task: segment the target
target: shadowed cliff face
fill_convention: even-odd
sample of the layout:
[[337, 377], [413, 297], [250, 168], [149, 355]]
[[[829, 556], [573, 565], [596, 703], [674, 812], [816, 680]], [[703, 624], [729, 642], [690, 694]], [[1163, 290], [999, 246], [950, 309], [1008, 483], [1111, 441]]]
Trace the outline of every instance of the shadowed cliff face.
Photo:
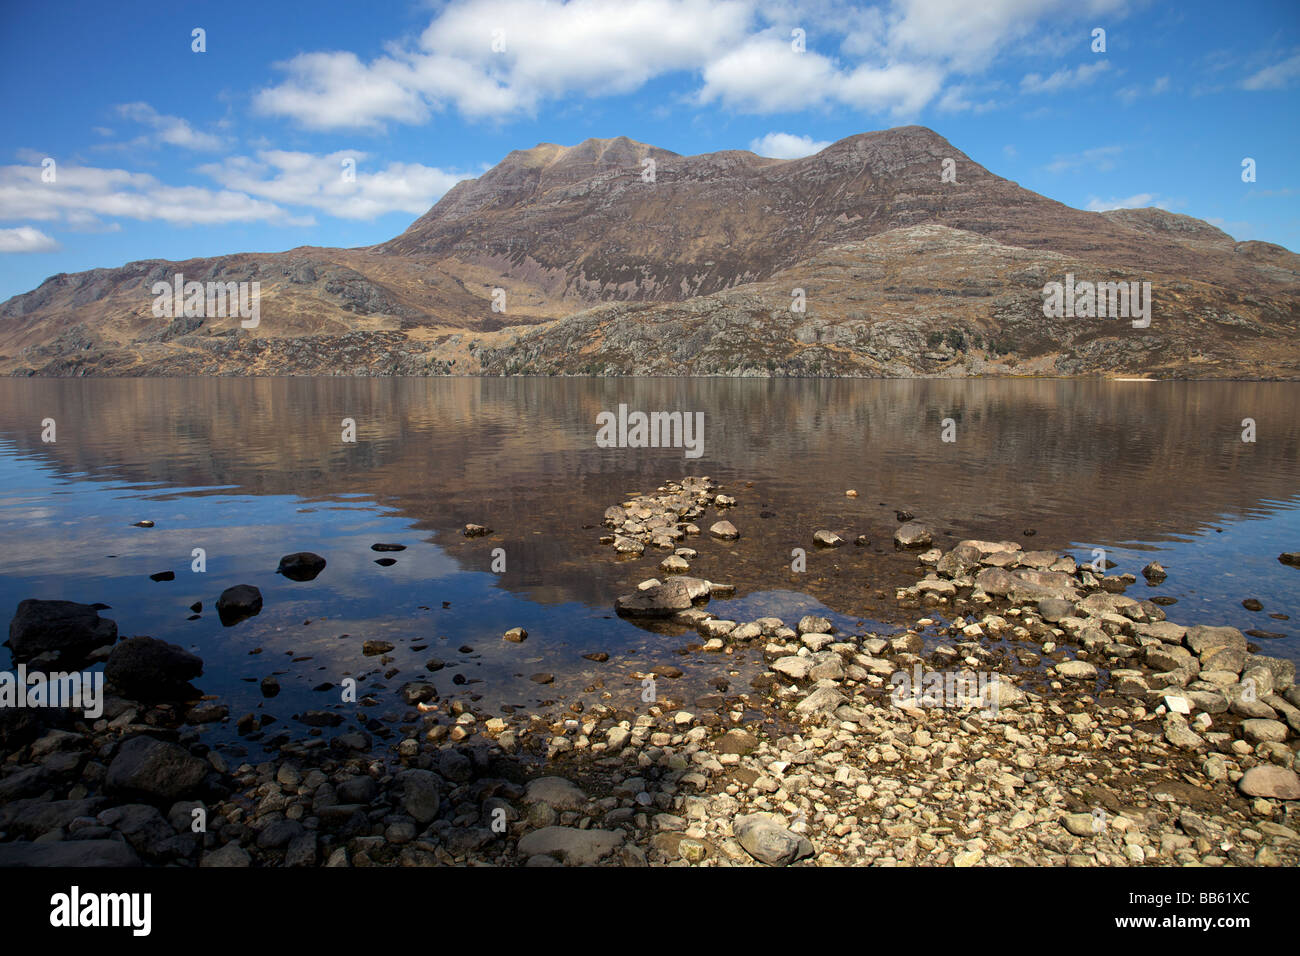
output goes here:
[[[849, 137], [808, 158], [776, 161], [738, 150], [687, 157], [622, 138], [516, 151], [477, 180], [462, 182], [399, 237], [369, 249], [302, 248], [279, 254], [244, 254], [174, 263], [155, 260], [55, 277], [0, 306], [0, 371], [21, 375], [226, 375], [700, 374], [890, 376], [1157, 374], [1166, 377], [1300, 377], [1300, 257], [1269, 243], [1240, 243], [1201, 220], [1150, 209], [1095, 213], [1072, 209], [994, 175], [930, 129], [913, 126]], [[1150, 329], [1131, 329], [1123, 319], [1055, 321], [1043, 317], [1042, 287], [1069, 272], [1087, 281], [1150, 281], [1155, 299]], [[247, 329], [233, 316], [153, 316], [151, 286], [178, 273], [200, 282], [260, 283], [261, 324]], [[804, 290], [806, 310], [791, 311], [794, 289]], [[671, 342], [662, 353], [638, 344], [640, 339]], [[956, 179], [941, 174], [950, 159]]]
[[[1016, 537], [1031, 527], [1040, 548], [1172, 541], [1224, 521], [1270, 514], [1280, 505], [1295, 507], [1300, 440], [1293, 385], [1259, 383], [893, 382], [710, 380], [228, 380], [0, 381], [0, 433], [6, 444], [63, 476], [127, 482], [162, 500], [193, 497], [199, 521], [205, 496], [290, 496], [310, 502], [374, 502], [402, 517], [467, 570], [487, 571], [493, 547], [504, 547], [511, 559], [497, 586], [540, 600], [610, 607], [616, 593], [654, 572], [661, 554], [619, 563], [598, 542], [603, 509], [675, 475], [710, 474], [741, 500], [730, 517], [744, 535], [738, 547], [702, 538], [697, 573], [749, 589], [783, 583], [833, 603], [846, 613], [884, 616], [893, 604], [875, 596], [914, 574], [915, 558], [893, 551], [894, 510], [907, 510], [932, 523], [941, 547], [966, 537]], [[622, 404], [632, 410], [704, 413], [703, 457], [687, 460], [680, 448], [598, 448], [595, 417]], [[814, 530], [869, 536], [872, 545], [812, 555], [806, 577], [789, 573], [791, 548], [810, 546]], [[465, 539], [459, 530], [470, 521], [496, 529], [490, 539]], [[57, 422], [57, 443], [41, 443], [42, 420]], [[341, 442], [342, 419], [356, 420], [356, 444]], [[1243, 418], [1256, 421], [1257, 442], [1241, 442]], [[14, 544], [38, 553], [61, 546], [55, 540]], [[944, 419], [954, 420], [956, 442], [941, 441]]]

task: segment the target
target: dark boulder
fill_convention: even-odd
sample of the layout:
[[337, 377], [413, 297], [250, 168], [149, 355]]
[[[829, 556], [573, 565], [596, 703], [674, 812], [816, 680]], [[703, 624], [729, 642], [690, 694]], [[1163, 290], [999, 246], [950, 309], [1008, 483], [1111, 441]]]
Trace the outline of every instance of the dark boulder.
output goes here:
[[222, 593], [217, 602], [217, 610], [223, 626], [231, 626], [258, 614], [262, 608], [262, 597], [259, 589], [251, 585], [242, 584], [228, 588]]
[[280, 560], [277, 572], [291, 580], [301, 582], [311, 581], [317, 577], [326, 566], [326, 559], [319, 555], [312, 552], [299, 552], [283, 556]]
[[208, 772], [208, 765], [180, 745], [144, 735], [129, 738], [122, 743], [108, 768], [106, 783], [110, 790], [139, 794], [155, 799], [176, 800], [198, 787]]
[[96, 648], [115, 642], [117, 638], [117, 627], [114, 621], [102, 618], [93, 606], [68, 601], [27, 599], [20, 602], [10, 624], [8, 643], [15, 661], [25, 661], [47, 652], [54, 652], [64, 659], [82, 659]]
[[186, 699], [195, 694], [188, 682], [203, 674], [203, 660], [176, 645], [149, 637], [138, 636], [123, 641], [115, 646], [109, 656], [105, 668], [105, 679], [127, 697], [143, 701]]

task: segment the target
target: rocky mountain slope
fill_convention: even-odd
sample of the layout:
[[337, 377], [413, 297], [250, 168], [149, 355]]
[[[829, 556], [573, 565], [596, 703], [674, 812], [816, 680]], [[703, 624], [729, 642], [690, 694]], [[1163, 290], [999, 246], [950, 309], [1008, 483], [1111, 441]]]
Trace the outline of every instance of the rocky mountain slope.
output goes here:
[[[401, 235], [375, 247], [346, 250], [305, 247], [278, 254], [245, 254], [175, 263], [156, 260], [56, 277], [0, 306], [0, 372], [17, 375], [392, 374], [653, 374], [962, 376], [975, 374], [1124, 375], [1300, 378], [1300, 257], [1276, 245], [1238, 241], [1205, 222], [1152, 208], [1096, 213], [1072, 209], [994, 175], [927, 128], [907, 127], [849, 137], [803, 160], [774, 160], [737, 150], [687, 157], [621, 138], [516, 151], [480, 178], [460, 183]], [[1152, 283], [1151, 327], [1138, 330], [1125, 318], [1046, 318], [1042, 288], [1069, 273], [1079, 280]], [[238, 316], [156, 318], [150, 288], [180, 272], [187, 280], [262, 283], [259, 327], [243, 329]], [[951, 158], [956, 182], [940, 175]]]

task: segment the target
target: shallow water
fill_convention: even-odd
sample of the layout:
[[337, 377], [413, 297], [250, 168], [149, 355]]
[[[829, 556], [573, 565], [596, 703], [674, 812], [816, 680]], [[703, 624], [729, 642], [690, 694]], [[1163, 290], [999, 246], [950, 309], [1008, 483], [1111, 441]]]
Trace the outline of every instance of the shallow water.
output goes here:
[[[903, 381], [674, 379], [206, 379], [202, 380], [0, 380], [0, 613], [30, 596], [107, 603], [122, 635], [148, 634], [192, 649], [206, 661], [199, 687], [229, 703], [234, 716], [259, 708], [285, 722], [302, 710], [337, 705], [338, 689], [311, 690], [351, 675], [379, 701], [373, 716], [395, 721], [404, 709], [392, 694], [402, 682], [428, 677], [442, 693], [476, 694], [487, 707], [566, 699], [599, 687], [620, 696], [639, 693], [638, 669], [671, 659], [687, 673], [670, 693], [688, 703], [716, 672], [681, 627], [657, 633], [614, 616], [613, 599], [653, 573], [661, 553], [623, 562], [598, 542], [604, 508], [670, 478], [708, 473], [741, 500], [730, 516], [744, 535], [736, 545], [697, 539], [692, 574], [737, 584], [737, 597], [710, 609], [740, 619], [821, 611], [881, 631], [913, 619], [893, 605], [892, 588], [916, 577], [915, 557], [895, 552], [889, 539], [901, 509], [933, 524], [940, 547], [970, 536], [1010, 538], [1091, 561], [1094, 546], [1140, 579], [1129, 595], [1175, 597], [1168, 616], [1182, 623], [1224, 623], [1286, 635], [1255, 640], [1265, 652], [1300, 659], [1300, 571], [1277, 562], [1279, 552], [1300, 550], [1300, 386], [1292, 384], [1053, 381]], [[704, 413], [703, 456], [689, 460], [681, 448], [599, 448], [595, 416], [622, 403], [632, 410]], [[220, 591], [242, 582], [262, 589], [262, 613], [224, 628], [213, 610]], [[293, 582], [274, 574], [280, 555], [302, 549], [321, 553], [329, 567], [313, 582]], [[819, 527], [871, 538], [870, 546], [817, 553], [810, 537]], [[1167, 567], [1169, 579], [1150, 589], [1139, 571], [1153, 557]], [[366, 638], [396, 644], [390, 662], [361, 654]], [[467, 521], [490, 525], [495, 535], [467, 540], [460, 532]], [[523, 645], [504, 644], [499, 635], [516, 625], [531, 632]], [[277, 675], [281, 695], [264, 701], [257, 682]], [[809, 550], [806, 574], [789, 569], [794, 547]], [[356, 420], [356, 443], [341, 441], [343, 418]], [[1243, 418], [1256, 421], [1256, 442], [1241, 441]], [[402, 553], [376, 554], [374, 542], [404, 543]], [[194, 548], [206, 551], [206, 572], [190, 570]], [[737, 689], [747, 681], [743, 664], [729, 661]], [[41, 441], [46, 418], [56, 422], [56, 442]], [[956, 441], [943, 442], [944, 419], [953, 419]], [[448, 664], [432, 675], [423, 666], [431, 656]], [[606, 665], [582, 658], [595, 650], [611, 655]], [[168, 569], [177, 579], [154, 583], [148, 575]], [[504, 549], [505, 572], [492, 570], [497, 548]], [[1265, 604], [1261, 613], [1240, 606], [1250, 596]], [[546, 686], [528, 679], [544, 671], [556, 679]]]

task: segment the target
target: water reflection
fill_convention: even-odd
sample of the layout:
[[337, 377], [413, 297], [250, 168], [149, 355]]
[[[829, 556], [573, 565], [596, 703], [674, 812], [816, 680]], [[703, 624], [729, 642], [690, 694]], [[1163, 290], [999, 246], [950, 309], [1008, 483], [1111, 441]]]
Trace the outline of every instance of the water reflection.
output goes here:
[[[1273, 383], [1124, 383], [1089, 381], [898, 381], [683, 379], [198, 379], [194, 380], [0, 380], [0, 606], [37, 596], [110, 603], [123, 634], [147, 633], [194, 648], [210, 662], [205, 691], [249, 695], [269, 672], [296, 674], [304, 690], [346, 674], [382, 681], [378, 666], [358, 655], [362, 638], [396, 634], [398, 682], [421, 675], [429, 654], [449, 659], [438, 681], [455, 671], [517, 699], [633, 671], [593, 668], [582, 653], [676, 647], [686, 639], [650, 634], [611, 616], [614, 597], [654, 571], [660, 554], [623, 562], [598, 543], [603, 508], [674, 476], [709, 473], [741, 499], [731, 518], [744, 535], [735, 545], [700, 539], [692, 571], [751, 592], [786, 593], [862, 620], [906, 620], [892, 603], [892, 587], [914, 577], [915, 558], [894, 552], [890, 538], [900, 508], [935, 524], [941, 545], [969, 536], [1034, 536], [1034, 547], [1108, 550], [1133, 573], [1155, 553], [1171, 572], [1158, 592], [1180, 598], [1171, 617], [1283, 632], [1267, 649], [1300, 657], [1290, 618], [1300, 614], [1298, 571], [1277, 564], [1277, 552], [1300, 549], [1299, 386]], [[595, 446], [596, 416], [623, 403], [633, 410], [704, 413], [704, 455], [689, 461], [680, 449], [603, 449]], [[224, 632], [210, 606], [223, 587], [255, 583], [267, 598], [261, 615]], [[281, 554], [316, 550], [330, 562], [317, 580], [297, 583], [273, 574]], [[816, 553], [810, 538], [821, 527], [871, 544]], [[499, 634], [522, 623], [536, 638], [503, 653]], [[376, 566], [375, 541], [408, 544], [391, 567]], [[794, 546], [810, 549], [807, 574], [789, 569]], [[459, 531], [468, 522], [490, 525], [495, 535], [469, 539]], [[558, 684], [542, 689], [527, 679], [537, 670], [555, 672]], [[195, 547], [207, 553], [205, 574], [189, 572]], [[57, 442], [41, 442], [42, 420], [56, 420]], [[1257, 441], [1241, 442], [1243, 418], [1256, 421]], [[356, 443], [341, 441], [344, 418], [356, 421]], [[1266, 609], [1252, 615], [1238, 603], [1253, 595]], [[940, 440], [945, 418], [955, 422], [955, 442]], [[494, 549], [504, 549], [505, 572], [492, 572]], [[196, 599], [206, 603], [200, 622], [186, 620]], [[176, 581], [152, 582], [148, 576], [169, 569]]]

